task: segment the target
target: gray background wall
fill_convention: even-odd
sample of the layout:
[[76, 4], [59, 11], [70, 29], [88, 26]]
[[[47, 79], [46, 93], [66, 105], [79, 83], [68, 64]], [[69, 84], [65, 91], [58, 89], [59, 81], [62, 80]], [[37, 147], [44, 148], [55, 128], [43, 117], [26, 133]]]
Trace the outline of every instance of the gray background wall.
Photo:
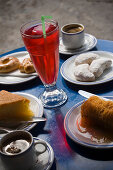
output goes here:
[[41, 15], [52, 15], [54, 19], [58, 20], [60, 28], [61, 28], [61, 26], [70, 22], [79, 22], [85, 25], [85, 31], [90, 34], [93, 34], [96, 38], [101, 39], [113, 40], [113, 0], [0, 0], [0, 54], [7, 52], [16, 48], [18, 48], [24, 45], [21, 38], [20, 33], [20, 26], [26, 22], [36, 19], [40, 19]]

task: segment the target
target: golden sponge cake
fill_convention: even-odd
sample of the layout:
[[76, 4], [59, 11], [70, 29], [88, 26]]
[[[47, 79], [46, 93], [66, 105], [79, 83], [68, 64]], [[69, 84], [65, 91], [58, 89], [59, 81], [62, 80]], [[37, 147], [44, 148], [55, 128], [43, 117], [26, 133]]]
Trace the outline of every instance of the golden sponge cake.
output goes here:
[[0, 120], [13, 120], [11, 119], [18, 120], [27, 120], [31, 119], [34, 115], [32, 111], [30, 109], [29, 105], [30, 101], [24, 97], [19, 95], [8, 92], [8, 91], [3, 90], [1, 91], [0, 92]]
[[85, 123], [89, 122], [88, 123], [98, 125], [102, 127], [109, 128], [113, 128], [113, 101], [106, 101], [102, 99], [97, 96], [91, 96], [88, 100], [83, 103], [81, 107], [81, 122], [84, 123], [85, 121]]

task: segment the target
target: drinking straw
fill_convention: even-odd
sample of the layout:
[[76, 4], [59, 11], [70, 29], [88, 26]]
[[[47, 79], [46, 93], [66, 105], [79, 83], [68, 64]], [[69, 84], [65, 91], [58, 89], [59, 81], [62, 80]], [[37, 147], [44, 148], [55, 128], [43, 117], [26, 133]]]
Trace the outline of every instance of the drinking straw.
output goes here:
[[52, 19], [52, 16], [41, 16], [42, 26], [43, 34], [44, 38], [46, 38], [46, 34], [45, 25], [45, 19]]

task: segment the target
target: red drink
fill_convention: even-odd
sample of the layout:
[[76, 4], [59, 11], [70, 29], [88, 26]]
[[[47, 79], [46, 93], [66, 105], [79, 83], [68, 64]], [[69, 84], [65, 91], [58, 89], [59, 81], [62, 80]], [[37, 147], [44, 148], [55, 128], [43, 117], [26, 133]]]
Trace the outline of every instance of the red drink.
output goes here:
[[34, 25], [25, 29], [22, 34], [23, 40], [27, 49], [34, 64], [36, 70], [39, 75], [39, 76], [44, 84], [53, 84], [56, 82], [58, 74], [59, 66], [59, 33], [58, 24], [54, 23], [45, 23], [46, 34], [46, 38], [43, 37], [42, 26], [42, 24], [40, 23], [35, 25]]
[[27, 49], [34, 64], [36, 70], [39, 75], [40, 78], [44, 84], [45, 88], [44, 92], [39, 96], [44, 106], [44, 107], [51, 108], [59, 106], [63, 104], [67, 100], [67, 96], [65, 92], [61, 89], [58, 89], [56, 85], [57, 75], [58, 77], [59, 65], [59, 30], [58, 23], [55, 21], [48, 20], [50, 21], [46, 22], [45, 23], [46, 38], [43, 34], [42, 27], [42, 23], [39, 21], [34, 21], [27, 23], [21, 27], [21, 34], [25, 45]]

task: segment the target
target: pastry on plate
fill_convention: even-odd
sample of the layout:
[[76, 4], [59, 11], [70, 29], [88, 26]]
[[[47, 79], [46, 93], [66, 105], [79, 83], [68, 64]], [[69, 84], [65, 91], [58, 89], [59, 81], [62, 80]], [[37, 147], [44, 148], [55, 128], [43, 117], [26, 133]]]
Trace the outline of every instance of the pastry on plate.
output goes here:
[[89, 52], [91, 53], [87, 53], [81, 54], [80, 55], [76, 57], [75, 62], [75, 69], [74, 74], [77, 80], [80, 81], [85, 82], [94, 81], [103, 74], [104, 70], [109, 68], [111, 66], [112, 62], [112, 60], [110, 59], [99, 57], [100, 56], [96, 54]]
[[5, 57], [1, 57], [0, 60], [0, 73], [6, 73], [11, 72], [18, 69], [20, 64], [19, 60], [15, 57], [11, 56], [6, 57], [8, 56], [3, 56]]
[[103, 128], [109, 129], [113, 129], [113, 101], [106, 101], [103, 99], [97, 96], [91, 96], [89, 99], [84, 102], [81, 106], [81, 120], [82, 124], [85, 123], [89, 123], [89, 121], [91, 125], [94, 125], [99, 126]]
[[87, 53], [85, 53], [78, 55], [75, 59], [75, 65], [85, 64], [89, 64], [89, 66], [92, 62], [92, 61], [100, 58], [99, 55], [91, 52]]
[[18, 120], [16, 121], [21, 120], [30, 120], [34, 115], [35, 114], [31, 111], [30, 106], [30, 101], [26, 98], [22, 96], [12, 93], [11, 93], [7, 91], [3, 90], [1, 91], [0, 92], [0, 120]]
[[96, 80], [95, 79], [95, 78], [94, 74], [90, 72], [89, 67], [89, 65], [87, 64], [83, 64], [76, 66], [74, 71], [74, 75], [76, 79], [76, 80], [84, 82], [88, 82]]
[[34, 73], [35, 71], [32, 61], [30, 58], [25, 58], [22, 63], [20, 63], [19, 69], [21, 73], [25, 73], [29, 74], [30, 73]]
[[102, 58], [98, 59], [93, 61], [92, 62], [89, 67], [89, 69], [95, 76], [95, 77], [99, 78], [97, 77], [101, 77], [100, 76], [104, 71], [104, 70], [109, 68], [111, 66], [112, 62], [110, 59]]

